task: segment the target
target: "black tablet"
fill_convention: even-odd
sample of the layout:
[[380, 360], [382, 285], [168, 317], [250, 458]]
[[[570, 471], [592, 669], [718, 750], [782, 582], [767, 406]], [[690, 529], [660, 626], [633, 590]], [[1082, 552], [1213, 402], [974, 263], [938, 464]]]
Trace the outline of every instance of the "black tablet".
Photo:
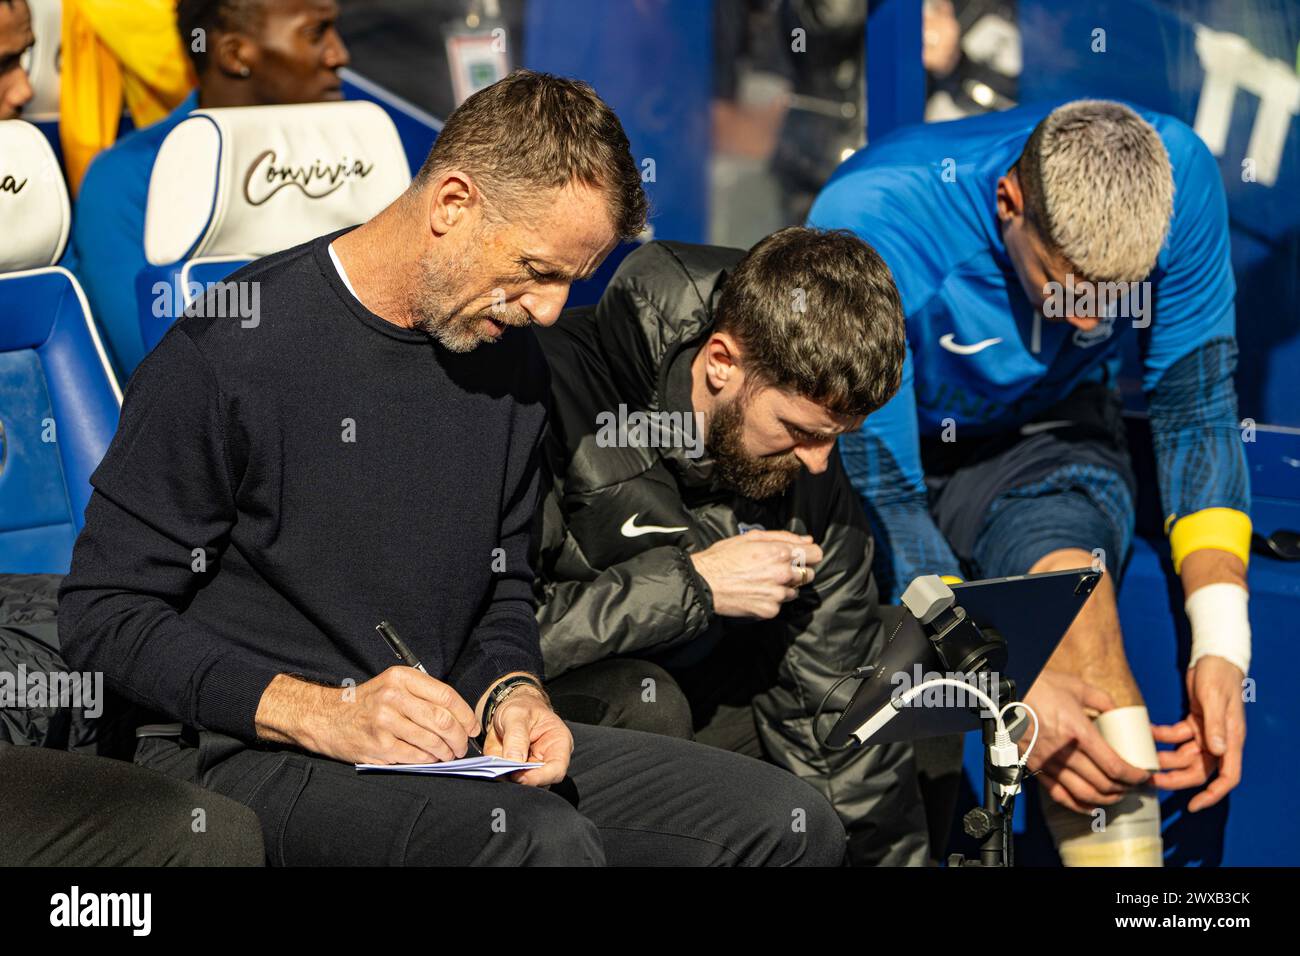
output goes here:
[[[1018, 699], [1023, 698], [1099, 582], [1102, 572], [1087, 568], [969, 582], [951, 586], [957, 603], [978, 627], [997, 631], [1006, 642], [1008, 656], [1004, 674], [1014, 680]], [[826, 744], [838, 747], [848, 742], [876, 713], [926, 678], [945, 675], [939, 657], [918, 621], [903, 609], [893, 609], [886, 622], [886, 643], [875, 671], [863, 679], [842, 715], [827, 735]], [[886, 743], [967, 731], [980, 727], [979, 709], [971, 709], [965, 694], [946, 687], [927, 691], [862, 743]], [[976, 685], [987, 691], [997, 686], [997, 679], [978, 680]]]

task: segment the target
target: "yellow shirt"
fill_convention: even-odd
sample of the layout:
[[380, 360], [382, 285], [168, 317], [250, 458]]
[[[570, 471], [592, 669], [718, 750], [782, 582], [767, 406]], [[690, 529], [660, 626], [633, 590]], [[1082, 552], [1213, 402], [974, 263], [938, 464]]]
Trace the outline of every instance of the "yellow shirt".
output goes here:
[[192, 70], [176, 25], [175, 0], [64, 0], [62, 27], [60, 133], [69, 185], [74, 195], [93, 156], [116, 141], [123, 100], [137, 128], [159, 121], [181, 102], [195, 85]]

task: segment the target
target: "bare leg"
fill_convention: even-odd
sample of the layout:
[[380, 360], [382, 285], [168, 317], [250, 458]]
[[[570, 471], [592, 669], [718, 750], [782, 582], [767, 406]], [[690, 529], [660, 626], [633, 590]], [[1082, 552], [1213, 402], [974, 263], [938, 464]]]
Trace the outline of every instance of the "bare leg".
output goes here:
[[[1066, 866], [1161, 866], [1162, 852], [1159, 805], [1154, 788], [1148, 784], [1124, 791], [1122, 798], [1086, 815], [1069, 811], [1050, 797], [1047, 774], [1040, 778], [1048, 798], [1044, 806], [1045, 820]], [[1117, 708], [1144, 704], [1124, 653], [1114, 582], [1107, 571], [1046, 666], [1072, 675], [1109, 694]], [[1047, 555], [1032, 566], [1033, 573], [1090, 566], [1093, 555], [1081, 549], [1062, 549]], [[1146, 733], [1146, 711], [1128, 715], [1142, 727], [1128, 729], [1129, 738]], [[1086, 802], [1074, 794], [1074, 810], [1086, 808]], [[1097, 812], [1103, 813], [1104, 826], [1097, 828]], [[1064, 773], [1058, 770], [1060, 783], [1065, 784]]]
[[[1119, 622], [1116, 593], [1112, 577], [1107, 571], [1047, 664], [1050, 668], [1074, 675], [1109, 694], [1117, 707], [1143, 704], [1142, 696], [1127, 662]], [[1061, 549], [1044, 556], [1029, 570], [1033, 573], [1087, 567], [1093, 563], [1093, 554], [1082, 549]]]

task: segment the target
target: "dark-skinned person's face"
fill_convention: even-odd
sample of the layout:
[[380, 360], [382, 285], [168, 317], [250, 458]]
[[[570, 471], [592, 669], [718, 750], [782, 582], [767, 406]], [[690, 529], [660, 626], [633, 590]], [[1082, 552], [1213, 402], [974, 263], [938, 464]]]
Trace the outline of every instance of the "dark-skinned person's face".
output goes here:
[[342, 100], [341, 80], [337, 72], [349, 63], [348, 52], [336, 28], [338, 5], [336, 0], [263, 0], [254, 31], [246, 39], [247, 45], [241, 59], [251, 71], [249, 81], [253, 84], [257, 101], [266, 105], [283, 105]]
[[435, 240], [435, 255], [426, 262], [420, 285], [417, 326], [452, 351], [469, 351], [479, 345], [498, 341], [507, 329], [535, 323], [546, 327], [558, 320], [573, 282], [588, 279], [618, 242], [605, 193], [594, 187], [577, 182], [536, 195], [526, 208], [487, 215], [480, 195], [468, 175], [453, 172], [443, 177], [430, 190], [430, 224]]
[[721, 401], [710, 419], [706, 445], [714, 458], [718, 476], [725, 484], [747, 498], [762, 500], [786, 492], [803, 467], [815, 475], [825, 471], [839, 434], [860, 426], [864, 418], [836, 414], [808, 399], [781, 388], [760, 385], [748, 380], [732, 398]]
[[34, 42], [29, 9], [25, 0], [12, 0], [12, 2], [0, 2], [0, 120], [14, 119], [20, 115], [23, 107], [31, 100], [33, 94], [23, 63], [23, 56]]

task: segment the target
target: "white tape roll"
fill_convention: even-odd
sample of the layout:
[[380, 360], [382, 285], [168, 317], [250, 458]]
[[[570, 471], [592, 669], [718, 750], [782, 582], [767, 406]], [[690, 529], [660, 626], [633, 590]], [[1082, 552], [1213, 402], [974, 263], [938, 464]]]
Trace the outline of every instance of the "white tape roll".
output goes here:
[[1136, 767], [1153, 772], [1160, 770], [1147, 707], [1140, 705], [1111, 709], [1095, 719], [1095, 725], [1107, 743], [1127, 762]]

